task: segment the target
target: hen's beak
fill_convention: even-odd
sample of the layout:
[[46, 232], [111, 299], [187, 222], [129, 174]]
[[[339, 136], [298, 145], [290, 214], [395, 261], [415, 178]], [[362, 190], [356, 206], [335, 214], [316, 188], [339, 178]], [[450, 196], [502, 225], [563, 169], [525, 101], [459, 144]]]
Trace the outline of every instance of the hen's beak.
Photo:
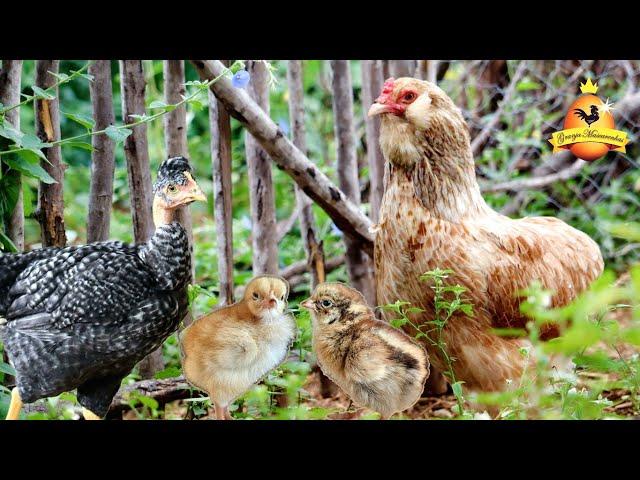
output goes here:
[[388, 105], [379, 103], [373, 103], [368, 112], [368, 116], [371, 117], [385, 113], [392, 113], [392, 110]]
[[313, 311], [317, 310], [315, 308], [315, 305], [311, 298], [309, 298], [300, 303], [301, 308], [302, 307]]

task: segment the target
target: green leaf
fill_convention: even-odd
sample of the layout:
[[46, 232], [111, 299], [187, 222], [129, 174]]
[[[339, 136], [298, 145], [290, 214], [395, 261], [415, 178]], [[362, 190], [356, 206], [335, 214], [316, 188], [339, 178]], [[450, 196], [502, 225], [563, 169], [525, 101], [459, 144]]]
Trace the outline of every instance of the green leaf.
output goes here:
[[21, 141], [24, 136], [22, 132], [13, 127], [9, 122], [5, 120], [5, 121], [0, 124], [0, 136], [8, 139], [14, 142], [18, 146], [22, 145]]
[[132, 132], [133, 130], [122, 127], [117, 127], [112, 125], [105, 129], [105, 134], [117, 142], [121, 142], [125, 140]]
[[34, 198], [33, 191], [31, 187], [27, 182], [23, 181], [22, 184], [23, 202], [24, 214], [25, 218], [31, 217], [34, 210], [33, 206], [34, 202]]
[[68, 81], [69, 77], [70, 76], [64, 73], [57, 73], [49, 71], [47, 72], [61, 82], [65, 82]]
[[16, 372], [14, 368], [10, 365], [4, 362], [0, 362], [0, 372], [13, 376], [16, 376]]
[[38, 136], [28, 133], [22, 137], [22, 147], [28, 149], [37, 149], [39, 150], [51, 146], [51, 144], [42, 142]]
[[63, 147], [79, 148], [93, 152], [95, 150], [90, 143], [76, 141], [72, 141], [70, 142], [64, 142], [60, 144]]
[[10, 253], [17, 253], [18, 251], [17, 247], [15, 245], [8, 236], [6, 236], [1, 230], [0, 232], [0, 246], [1, 244], [3, 250]]
[[89, 116], [77, 113], [68, 113], [62, 112], [66, 117], [75, 122], [81, 125], [91, 132], [95, 126], [95, 121]]
[[164, 379], [177, 377], [181, 375], [181, 371], [180, 368], [174, 366], [170, 366], [156, 373], [155, 376], [156, 379]]
[[136, 121], [146, 121], [149, 117], [148, 115], [144, 114], [131, 114], [128, 116]]
[[453, 392], [457, 399], [463, 399], [463, 391], [462, 387], [463, 381], [460, 381], [456, 382], [451, 385], [452, 389]]
[[36, 98], [51, 100], [55, 99], [55, 95], [46, 91], [39, 87], [34, 85], [35, 86], [32, 86], [33, 91]]
[[55, 179], [48, 174], [38, 163], [33, 163], [28, 158], [28, 153], [23, 155], [24, 152], [40, 152], [37, 150], [33, 150], [23, 151], [25, 150], [17, 152], [20, 158], [14, 159], [5, 159], [4, 162], [12, 168], [26, 175], [37, 179], [44, 183], [49, 184], [57, 183]]
[[151, 103], [148, 108], [153, 109], [163, 108], [167, 107], [167, 105], [164, 101], [156, 100], [152, 102]]

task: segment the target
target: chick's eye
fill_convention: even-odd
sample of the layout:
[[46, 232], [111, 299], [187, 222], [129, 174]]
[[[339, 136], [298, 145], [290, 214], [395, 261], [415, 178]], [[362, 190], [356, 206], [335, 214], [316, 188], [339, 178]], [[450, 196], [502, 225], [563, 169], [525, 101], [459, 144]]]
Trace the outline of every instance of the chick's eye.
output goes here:
[[253, 294], [253, 298], [254, 300], [258, 300], [259, 298], [259, 294], [255, 292]]
[[325, 299], [321, 301], [321, 305], [326, 308], [332, 306], [332, 302], [330, 300], [326, 299]]

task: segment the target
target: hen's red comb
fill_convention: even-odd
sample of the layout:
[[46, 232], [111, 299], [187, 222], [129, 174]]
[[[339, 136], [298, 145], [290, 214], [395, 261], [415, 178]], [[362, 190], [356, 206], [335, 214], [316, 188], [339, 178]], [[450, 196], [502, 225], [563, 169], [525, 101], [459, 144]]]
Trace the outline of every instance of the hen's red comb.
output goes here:
[[384, 103], [386, 102], [393, 91], [394, 87], [395, 80], [392, 76], [384, 82], [383, 87], [381, 94], [376, 100], [377, 103]]

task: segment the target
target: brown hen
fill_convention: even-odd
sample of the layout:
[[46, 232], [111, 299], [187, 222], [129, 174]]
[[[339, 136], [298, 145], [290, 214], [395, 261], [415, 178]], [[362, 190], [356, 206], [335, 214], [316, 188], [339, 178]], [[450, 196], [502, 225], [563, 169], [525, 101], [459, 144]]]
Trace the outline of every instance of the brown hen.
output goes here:
[[[518, 348], [528, 345], [525, 339], [501, 337], [492, 332], [493, 328], [524, 328], [528, 319], [520, 313], [518, 292], [538, 279], [546, 289], [553, 290], [552, 306], [564, 306], [588, 286], [603, 271], [603, 260], [598, 245], [584, 233], [553, 217], [533, 217], [514, 220], [495, 212], [484, 202], [477, 182], [467, 126], [461, 112], [444, 92], [432, 83], [410, 78], [387, 80], [380, 96], [372, 106], [368, 115], [381, 115], [380, 145], [386, 160], [385, 191], [375, 243], [375, 255], [378, 303], [384, 304], [405, 300], [426, 310], [423, 314], [414, 314], [413, 320], [422, 323], [433, 320], [433, 289], [418, 277], [426, 272], [438, 268], [454, 270], [450, 283], [458, 283], [468, 289], [468, 296], [474, 307], [474, 317], [458, 315], [450, 319], [444, 331], [444, 338], [450, 356], [455, 357], [453, 367], [457, 380], [463, 380], [467, 388], [479, 390], [500, 390], [505, 388], [509, 379], [518, 380], [526, 361]], [[444, 371], [444, 360], [439, 350], [426, 345], [434, 367]], [[547, 338], [555, 336], [558, 332], [551, 328], [543, 332]]]

